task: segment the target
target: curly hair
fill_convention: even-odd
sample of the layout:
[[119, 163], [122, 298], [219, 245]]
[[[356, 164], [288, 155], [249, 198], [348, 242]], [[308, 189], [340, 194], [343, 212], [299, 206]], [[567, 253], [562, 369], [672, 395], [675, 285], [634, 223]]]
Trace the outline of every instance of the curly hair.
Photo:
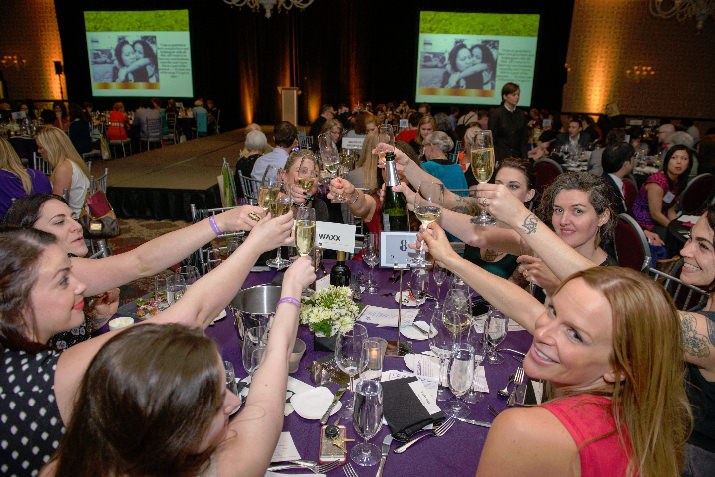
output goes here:
[[589, 201], [599, 216], [608, 210], [610, 214], [608, 221], [600, 227], [600, 235], [602, 240], [606, 242], [611, 240], [618, 220], [616, 209], [616, 197], [603, 178], [587, 172], [570, 172], [559, 175], [555, 181], [544, 191], [540, 202], [537, 208], [537, 214], [541, 220], [553, 229], [552, 222], [553, 208], [556, 197], [562, 190], [577, 190], [588, 193]]

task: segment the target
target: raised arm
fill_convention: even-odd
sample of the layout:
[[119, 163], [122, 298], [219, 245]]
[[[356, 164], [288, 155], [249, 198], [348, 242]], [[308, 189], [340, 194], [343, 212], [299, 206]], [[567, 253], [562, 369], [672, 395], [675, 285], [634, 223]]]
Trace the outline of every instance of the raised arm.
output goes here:
[[341, 195], [347, 198], [347, 202], [351, 212], [354, 216], [359, 217], [368, 222], [372, 220], [374, 212], [377, 208], [376, 200], [373, 196], [364, 194], [363, 192], [355, 188], [347, 179], [337, 178], [330, 181], [330, 190], [327, 196], [331, 200]]
[[[293, 347], [297, 330], [300, 307], [292, 303], [282, 303], [277, 307], [267, 346], [264, 352], [260, 366], [253, 376], [249, 393], [244, 410], [231, 422], [229, 436], [218, 448], [215, 454], [218, 460], [218, 476], [263, 476], [269, 464], [283, 425], [285, 398], [288, 369], [288, 359]], [[294, 262], [286, 272], [282, 284], [281, 297], [292, 297], [299, 301], [303, 289], [315, 280], [315, 273], [309, 257], [302, 257]]]
[[[91, 296], [125, 284], [135, 279], [154, 275], [181, 261], [209, 241], [216, 237], [216, 233], [211, 226], [208, 218], [197, 223], [154, 239], [129, 252], [95, 260], [80, 258], [72, 258], [73, 273], [88, 286], [84, 296]], [[255, 206], [241, 206], [214, 216], [217, 226], [223, 233], [244, 230], [251, 230], [256, 221], [250, 218], [251, 213], [259, 217], [264, 215], [263, 209]]]
[[425, 233], [418, 233], [418, 237], [424, 240], [428, 247], [431, 254], [439, 265], [457, 274], [470, 286], [495, 307], [516, 321], [528, 331], [533, 334], [536, 320], [543, 312], [544, 308], [542, 304], [528, 293], [515, 284], [492, 274], [459, 256], [451, 247], [444, 232], [436, 223], [431, 223]]

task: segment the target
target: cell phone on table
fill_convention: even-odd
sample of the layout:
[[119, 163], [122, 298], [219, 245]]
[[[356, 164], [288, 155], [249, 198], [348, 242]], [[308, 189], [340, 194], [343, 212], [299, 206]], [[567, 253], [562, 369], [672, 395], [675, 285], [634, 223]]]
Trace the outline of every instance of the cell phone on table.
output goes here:
[[[343, 465], [346, 461], [346, 453], [339, 447], [333, 443], [333, 438], [326, 436], [326, 429], [329, 425], [324, 425], [321, 427], [320, 440], [319, 463], [339, 462]], [[338, 433], [337, 437], [342, 441], [345, 447], [346, 426], [342, 425], [338, 425]]]

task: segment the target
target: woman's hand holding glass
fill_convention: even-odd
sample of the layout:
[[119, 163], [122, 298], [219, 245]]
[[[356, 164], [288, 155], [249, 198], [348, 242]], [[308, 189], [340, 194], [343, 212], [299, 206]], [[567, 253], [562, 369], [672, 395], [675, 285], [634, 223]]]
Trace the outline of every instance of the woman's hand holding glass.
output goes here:
[[562, 283], [545, 263], [541, 258], [536, 257], [529, 255], [522, 255], [517, 258], [518, 266], [517, 271], [522, 274], [527, 281], [543, 288], [550, 296], [558, 287]]
[[[292, 219], [291, 209], [292, 201], [290, 195], [286, 192], [284, 187], [281, 187], [279, 191], [270, 206], [272, 215], [276, 216], [289, 215]], [[270, 267], [275, 268], [279, 270], [287, 267], [291, 264], [290, 260], [284, 259], [281, 256], [281, 249], [279, 245], [277, 249], [277, 253], [275, 258], [267, 261], [266, 264]]]
[[[438, 265], [447, 269], [450, 268], [449, 264], [452, 260], [460, 258], [450, 244], [442, 228], [433, 221], [422, 232], [418, 232], [418, 245], [421, 246], [423, 241], [426, 246], [425, 252], [430, 253]], [[416, 246], [408, 245], [412, 248], [417, 248]]]
[[215, 216], [216, 223], [221, 231], [225, 233], [244, 231], [250, 231], [258, 221], [266, 215], [266, 210], [261, 207], [250, 205], [238, 206]]
[[527, 227], [532, 225], [536, 226], [536, 218], [532, 221], [524, 223], [524, 219], [531, 213], [519, 199], [502, 184], [489, 184], [483, 183], [476, 186], [476, 196], [479, 207], [487, 210], [496, 220], [509, 226], [515, 229], [520, 226]]
[[348, 197], [354, 199], [356, 191], [355, 186], [345, 179], [341, 178], [335, 178], [330, 181], [329, 186], [329, 191], [327, 195], [328, 199], [333, 200], [337, 200], [338, 197]]
[[278, 217], [265, 217], [256, 224], [242, 246], [255, 246], [261, 253], [275, 249], [280, 246], [287, 245], [292, 245], [294, 240], [291, 233], [293, 229], [293, 214], [285, 214]]
[[[444, 197], [444, 184], [437, 182], [430, 182], [424, 181], [418, 186], [417, 193], [412, 196], [413, 202], [413, 209], [416, 216], [422, 224], [422, 228], [426, 227], [431, 223], [437, 220], [441, 214]], [[420, 255], [410, 262], [415, 266], [423, 268], [431, 264], [425, 259], [422, 247], [422, 242], [420, 242]]]
[[316, 217], [314, 208], [301, 207], [295, 209], [295, 235], [296, 247], [300, 256], [311, 256], [315, 244], [316, 230]]

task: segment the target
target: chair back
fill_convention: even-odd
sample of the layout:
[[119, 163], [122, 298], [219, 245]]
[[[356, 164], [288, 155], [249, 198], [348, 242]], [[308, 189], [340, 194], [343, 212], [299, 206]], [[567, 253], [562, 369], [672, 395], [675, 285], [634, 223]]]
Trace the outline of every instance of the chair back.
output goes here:
[[708, 199], [715, 185], [715, 175], [709, 173], [705, 173], [697, 176], [689, 182], [680, 195], [679, 204], [681, 212], [686, 215], [698, 215], [703, 212], [707, 204]]
[[[238, 246], [246, 232], [238, 232], [236, 233], [225, 233], [217, 236], [218, 241], [214, 240], [202, 246], [187, 260], [192, 265], [197, 267], [202, 275], [206, 273], [219, 264]], [[194, 203], [190, 204], [193, 224], [206, 218], [234, 208], [234, 207], [206, 209], [198, 209]]]
[[166, 124], [167, 132], [163, 134], [163, 139], [171, 141], [175, 144], [177, 142], [176, 127], [176, 120], [177, 116], [176, 113], [170, 112], [166, 114]]
[[50, 176], [52, 175], [52, 168], [49, 163], [43, 160], [40, 154], [34, 151], [33, 156], [33, 169], [35, 169], [43, 172], [45, 175]]
[[107, 129], [107, 135], [111, 143], [112, 142], [117, 142], [130, 141], [126, 132], [125, 125], [123, 122], [117, 121], [110, 121], [110, 125]]
[[161, 132], [162, 136], [165, 136], [169, 134], [169, 129], [167, 121], [167, 114], [165, 110], [161, 108], [160, 112], [162, 128], [161, 126]]
[[628, 177], [623, 179], [623, 183], [625, 190], [624, 199], [627, 210], [631, 210], [638, 193], [636, 183], [631, 181]]
[[250, 176], [243, 176], [239, 170], [238, 175], [241, 189], [243, 192], [243, 196], [248, 200], [249, 204], [254, 205], [258, 205], [257, 198], [257, 193], [260, 182], [259, 180], [251, 178]]
[[311, 136], [307, 136], [303, 131], [303, 136], [298, 135], [299, 145], [300, 149], [312, 149], [313, 147], [313, 137]]
[[456, 153], [451, 153], [447, 154], [447, 157], [450, 162], [454, 164], [454, 163], [458, 163], [459, 159], [459, 153], [455, 152]]
[[650, 261], [651, 257], [650, 248], [647, 240], [643, 231], [639, 225], [632, 217], [622, 212], [618, 217], [616, 228], [614, 234], [614, 247], [616, 252], [616, 256], [619, 266], [631, 268], [637, 271], [642, 271]]
[[699, 307], [707, 302], [709, 295], [707, 291], [685, 283], [677, 277], [682, 269], [683, 260], [681, 258], [674, 266], [671, 271], [672, 275], [669, 274], [650, 266], [647, 268], [647, 272], [651, 275], [653, 279], [661, 283], [666, 290], [670, 295], [677, 309], [688, 311]]
[[220, 122], [219, 124], [221, 110], [219, 109], [218, 108], [215, 120], [215, 134], [219, 134], [220, 132]]
[[90, 248], [92, 253], [88, 258], [93, 259], [103, 258], [107, 257], [111, 255], [111, 250], [106, 243], [104, 239], [96, 240], [92, 239]]
[[541, 194], [546, 188], [553, 183], [558, 176], [563, 173], [562, 167], [554, 160], [547, 158], [537, 160], [534, 164], [535, 188]]
[[195, 113], [197, 128], [197, 134], [200, 136], [207, 136], [208, 125], [207, 118], [207, 113], [201, 112]]
[[458, 140], [455, 143], [454, 149], [452, 153], [457, 154], [464, 149], [462, 141]]
[[93, 194], [99, 190], [106, 194], [107, 193], [108, 173], [108, 168], [105, 168], [105, 174], [96, 179], [92, 176], [90, 176], [90, 194]]
[[162, 132], [162, 120], [159, 118], [147, 118], [147, 139], [161, 140]]

